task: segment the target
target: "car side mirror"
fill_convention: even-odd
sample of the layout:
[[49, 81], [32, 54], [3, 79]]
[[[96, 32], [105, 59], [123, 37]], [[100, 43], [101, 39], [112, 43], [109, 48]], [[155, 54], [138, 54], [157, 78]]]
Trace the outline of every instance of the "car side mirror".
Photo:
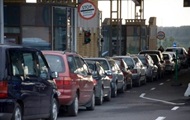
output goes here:
[[54, 71], [51, 73], [52, 78], [57, 78], [58, 76], [58, 72]]

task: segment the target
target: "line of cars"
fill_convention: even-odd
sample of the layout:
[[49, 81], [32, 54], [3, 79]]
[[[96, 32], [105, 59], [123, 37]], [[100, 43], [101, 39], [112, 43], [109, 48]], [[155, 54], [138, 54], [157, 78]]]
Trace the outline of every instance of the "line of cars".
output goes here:
[[40, 119], [56, 120], [60, 109], [72, 116], [77, 116], [80, 105], [84, 107], [88, 110], [94, 110], [96, 105], [102, 105], [104, 101], [111, 101], [112, 98], [117, 97], [118, 93], [124, 93], [125, 90], [130, 89], [134, 86], [140, 86], [147, 83], [147, 81], [153, 81], [158, 79], [164, 77], [165, 71], [170, 69], [171, 65], [167, 70], [167, 60], [170, 60], [169, 56], [171, 57], [171, 52], [161, 52], [157, 50], [140, 51], [138, 55], [133, 55], [117, 56], [101, 58], [100, 57], [92, 58], [83, 57], [74, 52], [66, 51], [56, 51], [44, 50], [40, 51], [36, 49], [18, 46], [0, 45], [0, 53], [2, 57], [0, 60], [1, 65], [0, 74], [0, 119], [10, 119], [14, 120], [33, 119], [42, 118]]

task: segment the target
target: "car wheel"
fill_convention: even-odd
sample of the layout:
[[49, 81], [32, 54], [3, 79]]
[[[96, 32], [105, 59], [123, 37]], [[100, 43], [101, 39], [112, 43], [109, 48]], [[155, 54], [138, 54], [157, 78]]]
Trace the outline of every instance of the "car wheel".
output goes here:
[[140, 75], [137, 82], [136, 81], [136, 86], [139, 87], [141, 86], [141, 75]]
[[53, 98], [51, 107], [50, 114], [49, 118], [46, 120], [57, 120], [58, 112], [58, 103], [56, 99], [54, 98]]
[[112, 94], [111, 95], [112, 97], [116, 97], [117, 95], [117, 85], [118, 84], [114, 83], [114, 87], [113, 87], [111, 92]]
[[156, 80], [160, 79], [159, 78], [158, 74], [157, 74], [154, 79]]
[[77, 116], [79, 107], [78, 100], [78, 96], [77, 93], [72, 103], [68, 108], [68, 114], [72, 116]]
[[19, 104], [16, 104], [13, 114], [12, 118], [10, 119], [13, 120], [22, 120], [22, 110]]
[[110, 86], [108, 94], [105, 98], [106, 101], [110, 101], [111, 99], [111, 86]]
[[146, 75], [143, 82], [145, 86], [146, 85], [147, 81]]
[[93, 94], [91, 98], [90, 104], [86, 106], [86, 109], [89, 110], [94, 110], [95, 108], [95, 95], [93, 91]]
[[123, 94], [126, 89], [126, 81], [124, 81], [122, 88], [120, 90], [121, 94], [122, 92]]
[[133, 85], [132, 79], [131, 78], [130, 84], [127, 85], [127, 89], [132, 89]]
[[155, 81], [154, 80], [154, 76], [152, 75], [150, 79], [151, 82]]
[[101, 88], [100, 93], [100, 97], [96, 99], [96, 105], [102, 105], [103, 101], [103, 95], [104, 97], [103, 93], [104, 95], [103, 90], [103, 88]]

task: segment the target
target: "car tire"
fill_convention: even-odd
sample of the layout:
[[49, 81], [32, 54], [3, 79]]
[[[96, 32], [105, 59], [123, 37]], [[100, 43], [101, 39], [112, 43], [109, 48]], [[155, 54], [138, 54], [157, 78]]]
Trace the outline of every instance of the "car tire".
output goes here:
[[105, 98], [106, 101], [111, 101], [111, 86], [110, 86], [108, 94]]
[[19, 104], [16, 103], [15, 108], [13, 112], [13, 116], [12, 116], [11, 120], [23, 120], [22, 114], [22, 110]]
[[132, 79], [131, 78], [130, 84], [127, 85], [127, 89], [132, 89], [133, 85]]
[[155, 81], [154, 80], [154, 76], [152, 75], [150, 79], [151, 82]]
[[95, 95], [93, 91], [93, 95], [92, 95], [90, 103], [86, 106], [86, 109], [89, 110], [94, 110], [95, 108]]
[[77, 93], [71, 105], [68, 106], [68, 114], [71, 116], [77, 116], [79, 107], [78, 100], [78, 96]]
[[141, 85], [141, 77], [143, 76], [140, 75], [137, 82], [134, 84], [138, 87], [142, 86]]
[[96, 103], [95, 101], [96, 105], [102, 105], [103, 104], [103, 100], [104, 94], [103, 88], [101, 88], [100, 93], [100, 94], [99, 98], [96, 98]]
[[120, 88], [120, 93], [124, 93], [124, 92], [126, 89], [126, 81], [124, 81], [124, 83], [121, 89]]
[[57, 120], [58, 114], [58, 103], [56, 99], [54, 98], [53, 98], [51, 106], [50, 115], [48, 119], [46, 120]]
[[144, 85], [146, 85], [147, 81], [146, 74], [143, 82]]
[[114, 87], [112, 89], [111, 93], [111, 97], [113, 97], [113, 98], [117, 96], [117, 85], [118, 84], [114, 83]]

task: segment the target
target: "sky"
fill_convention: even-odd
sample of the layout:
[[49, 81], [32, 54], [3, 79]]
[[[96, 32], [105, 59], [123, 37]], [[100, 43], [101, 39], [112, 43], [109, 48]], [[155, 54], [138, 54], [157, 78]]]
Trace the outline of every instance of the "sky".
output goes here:
[[[146, 19], [146, 24], [148, 24], [149, 18], [152, 17], [156, 17], [157, 25], [158, 26], [170, 27], [173, 26], [190, 26], [190, 7], [183, 7], [183, 0], [144, 0], [144, 19]], [[134, 12], [132, 7], [130, 7], [134, 4], [129, 1], [123, 0], [122, 5], [122, 13], [121, 17], [124, 19], [130, 19], [134, 16], [133, 14]], [[103, 15], [101, 16], [104, 18], [109, 18], [110, 16], [110, 2], [104, 3], [107, 1], [103, 1], [98, 3], [100, 4], [98, 6], [100, 11], [101, 9]], [[105, 4], [107, 4], [107, 6], [105, 7]], [[114, 7], [113, 5], [113, 9], [114, 11]], [[107, 9], [106, 7], [108, 7]], [[114, 15], [113, 13], [112, 15]]]
[[[149, 18], [152, 17], [156, 17], [157, 25], [157, 26], [170, 27], [175, 26], [173, 27], [184, 26], [190, 26], [190, 7], [183, 7], [183, 0], [144, 0], [144, 19], [146, 19], [146, 24], [148, 24]], [[122, 13], [121, 17], [124, 19], [132, 19], [134, 16], [134, 9], [132, 6], [135, 4], [130, 0], [122, 0]], [[102, 0], [98, 2], [98, 7], [102, 12], [102, 18], [109, 18], [110, 16], [110, 1], [106, 0], [104, 1]], [[116, 5], [113, 5], [113, 10], [117, 10], [116, 9]], [[32, 2], [36, 0], [27, 0], [28, 2]], [[116, 14], [113, 14], [111, 15], [115, 16], [116, 19]], [[115, 9], [114, 8], [115, 6]]]

